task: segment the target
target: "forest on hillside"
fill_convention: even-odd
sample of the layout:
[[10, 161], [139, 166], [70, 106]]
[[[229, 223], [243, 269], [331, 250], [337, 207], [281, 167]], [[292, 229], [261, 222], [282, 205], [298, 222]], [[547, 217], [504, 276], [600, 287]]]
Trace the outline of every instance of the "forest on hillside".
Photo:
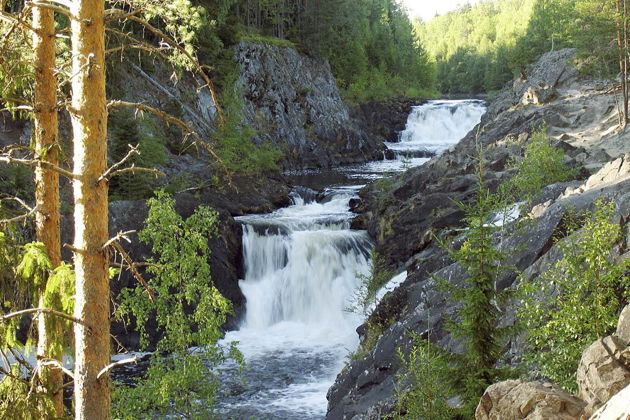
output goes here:
[[580, 52], [578, 59], [583, 71], [604, 78], [615, 77], [620, 71], [618, 64], [619, 42], [623, 48], [623, 36], [617, 31], [623, 27], [624, 13], [618, 1], [569, 0], [485, 0], [473, 5], [465, 5], [456, 10], [434, 18], [427, 22], [415, 20], [414, 25], [420, 40], [436, 65], [436, 89], [443, 93], [476, 93], [497, 91], [515, 76], [519, 76], [536, 58], [546, 52], [569, 47], [579, 48]]

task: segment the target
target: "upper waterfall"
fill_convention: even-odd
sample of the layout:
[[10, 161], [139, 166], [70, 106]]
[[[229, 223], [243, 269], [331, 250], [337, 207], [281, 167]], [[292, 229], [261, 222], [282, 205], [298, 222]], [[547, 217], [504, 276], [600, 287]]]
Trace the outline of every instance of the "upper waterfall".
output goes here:
[[420, 148], [436, 153], [440, 153], [460, 140], [479, 123], [486, 110], [485, 102], [478, 100], [434, 100], [420, 106], [414, 107], [408, 118], [405, 130], [400, 133], [400, 142], [388, 144], [391, 149], [398, 151], [416, 150]]

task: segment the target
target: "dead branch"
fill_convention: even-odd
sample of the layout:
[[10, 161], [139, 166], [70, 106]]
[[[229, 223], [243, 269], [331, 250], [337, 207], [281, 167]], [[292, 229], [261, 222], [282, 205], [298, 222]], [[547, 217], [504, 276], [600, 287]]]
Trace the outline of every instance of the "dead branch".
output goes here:
[[110, 167], [100, 176], [97, 182], [99, 182], [104, 179], [109, 179], [110, 177], [109, 175], [116, 170], [134, 155], [140, 155], [139, 144], [135, 146], [128, 144], [130, 149], [126, 155], [118, 162]]
[[38, 167], [50, 170], [58, 173], [70, 179], [75, 179], [78, 177], [71, 172], [67, 170], [40, 159], [32, 159], [16, 158], [11, 156], [13, 149], [6, 153], [0, 156], [0, 163], [17, 164], [33, 167]]
[[156, 169], [147, 168], [141, 167], [136, 167], [134, 163], [130, 167], [122, 169], [116, 169], [118, 168], [134, 155], [140, 155], [139, 144], [135, 146], [129, 144], [130, 149], [129, 152], [118, 162], [109, 168], [101, 175], [97, 181], [97, 183], [103, 180], [108, 180], [116, 176], [126, 173], [135, 173], [140, 172], [151, 173], [157, 177], [166, 175], [164, 173]]
[[206, 142], [193, 130], [185, 122], [166, 113], [156, 108], [140, 103], [135, 103], [117, 100], [110, 102], [107, 107], [110, 110], [121, 108], [134, 108], [138, 110], [152, 113], [162, 119], [168, 124], [172, 124], [178, 127], [188, 135], [193, 138], [196, 144], [203, 146], [212, 156], [224, 168], [225, 172], [230, 174], [222, 160]]
[[128, 242], [131, 242], [130, 241], [127, 236], [131, 234], [134, 234], [138, 232], [135, 230], [128, 230], [130, 231], [121, 232], [123, 231], [120, 232], [114, 237], [109, 240], [103, 245], [102, 249], [104, 249], [108, 248], [111, 244], [120, 240], [120, 239], [124, 239]]
[[28, 30], [32, 32], [36, 32], [35, 28], [34, 28], [29, 24], [23, 20], [14, 16], [14, 15], [5, 12], [0, 10], [0, 20], [13, 24], [16, 24], [22, 26]]
[[136, 364], [141, 359], [136, 355], [135, 354], [132, 358], [126, 359], [116, 362], [110, 364], [103, 368], [97, 375], [97, 379], [99, 379], [104, 375], [114, 368], [120, 366], [128, 364]]
[[219, 104], [213, 84], [202, 65], [184, 48], [177, 42], [165, 33], [148, 22], [140, 18], [135, 14], [126, 12], [121, 10], [117, 14], [113, 9], [109, 15], [115, 15], [124, 16], [124, 19], [138, 23], [148, 30], [162, 39], [162, 41], [178, 51], [186, 57], [199, 75], [202, 77], [211, 94], [215, 107], [219, 116], [220, 125], [224, 126], [226, 122], [224, 113]]
[[38, 210], [39, 206], [40, 205], [37, 205], [31, 209], [26, 213], [20, 215], [9, 219], [0, 219], [0, 225], [8, 224], [24, 220], [32, 216]]
[[151, 286], [147, 283], [137, 269], [133, 261], [129, 255], [124, 249], [120, 243], [114, 240], [111, 245], [121, 256], [125, 262], [129, 267], [129, 269], [138, 282], [143, 286], [149, 296], [149, 299], [153, 302], [155, 302], [155, 293]]
[[29, 4], [35, 7], [37, 7], [47, 9], [64, 15], [68, 17], [69, 19], [73, 20], [76, 18], [70, 12], [67, 8], [61, 7], [51, 3], [40, 1], [30, 1]]
[[0, 323], [5, 322], [13, 318], [29, 314], [36, 314], [37, 317], [40, 314], [44, 314], [56, 316], [73, 322], [84, 326], [90, 330], [91, 329], [86, 323], [79, 319], [65, 313], [48, 308], [30, 308], [10, 313], [0, 317]]
[[121, 175], [125, 173], [134, 173], [141, 172], [153, 174], [156, 178], [159, 176], [166, 176], [162, 171], [156, 169], [141, 167], [136, 167], [134, 163], [132, 166], [122, 169], [113, 172], [109, 174], [108, 179]]
[[73, 372], [63, 366], [58, 360], [45, 358], [41, 358], [42, 363], [38, 364], [38, 371], [40, 366], [54, 366], [61, 370], [64, 373], [70, 377], [74, 379], [74, 375]]

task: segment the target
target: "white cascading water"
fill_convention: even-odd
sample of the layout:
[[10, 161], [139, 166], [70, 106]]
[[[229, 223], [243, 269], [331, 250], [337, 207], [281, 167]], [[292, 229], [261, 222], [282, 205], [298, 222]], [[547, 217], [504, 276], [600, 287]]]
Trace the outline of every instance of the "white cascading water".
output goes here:
[[300, 196], [293, 196], [294, 204], [268, 215], [252, 215], [239, 218], [244, 230], [243, 243], [245, 278], [239, 284], [247, 300], [245, 318], [240, 330], [228, 333], [224, 341], [240, 341], [239, 347], [248, 363], [247, 381], [257, 389], [254, 395], [247, 391], [236, 397], [226, 398], [220, 408], [226, 415], [239, 418], [292, 419], [323, 418], [326, 408], [326, 392], [341, 368], [348, 353], [356, 348], [358, 341], [356, 330], [362, 320], [360, 315], [346, 310], [354, 305], [355, 292], [361, 283], [360, 276], [367, 274], [370, 242], [366, 232], [350, 230], [349, 200], [356, 196], [356, 189], [343, 188], [338, 190], [329, 190], [326, 203], [306, 202]]
[[[294, 195], [292, 205], [267, 215], [250, 215], [237, 218], [243, 224], [243, 254], [245, 277], [239, 284], [246, 299], [246, 313], [240, 330], [227, 333], [224, 342], [236, 341], [248, 364], [243, 376], [247, 383], [244, 387], [239, 381], [223, 384], [230, 388], [219, 398], [218, 409], [224, 418], [247, 419], [322, 419], [325, 415], [327, 406], [326, 393], [343, 367], [347, 357], [359, 345], [356, 329], [363, 320], [364, 314], [352, 312], [348, 308], [356, 307], [356, 293], [368, 269], [371, 244], [366, 232], [350, 230], [350, 202], [362, 185], [327, 188], [320, 202], [314, 200], [316, 194]], [[433, 101], [413, 109], [399, 143], [387, 143], [397, 154], [397, 159], [338, 169], [350, 185], [353, 179], [378, 179], [386, 174], [424, 163], [429, 159], [420, 157], [418, 151], [429, 150], [438, 153], [453, 145], [478, 123], [485, 109], [482, 101], [469, 100], [465, 101]], [[378, 299], [405, 280], [407, 273], [400, 273], [378, 292]]]
[[435, 100], [413, 108], [408, 118], [405, 130], [400, 133], [400, 141], [396, 143], [388, 143], [388, 147], [397, 152], [403, 152], [423, 149], [436, 153], [440, 153], [455, 144], [480, 122], [482, 115], [486, 112], [485, 102], [478, 100]]
[[479, 100], [433, 100], [422, 105], [414, 107], [408, 117], [405, 130], [399, 133], [399, 142], [386, 142], [385, 145], [394, 152], [395, 158], [371, 162], [361, 165], [338, 169], [353, 178], [378, 179], [389, 173], [401, 172], [412, 167], [420, 166], [430, 159], [426, 155], [438, 154], [455, 144], [479, 123], [486, 110], [485, 102]]

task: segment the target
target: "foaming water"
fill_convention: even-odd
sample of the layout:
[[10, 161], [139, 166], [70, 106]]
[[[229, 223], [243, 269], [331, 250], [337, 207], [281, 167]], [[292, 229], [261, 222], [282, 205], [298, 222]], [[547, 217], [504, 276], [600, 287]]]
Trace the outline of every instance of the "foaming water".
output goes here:
[[[242, 376], [247, 384], [227, 379], [217, 408], [222, 417], [240, 419], [320, 419], [325, 416], [327, 405], [326, 394], [349, 354], [358, 347], [357, 329], [365, 315], [347, 310], [359, 306], [356, 301], [361, 279], [369, 270], [369, 252], [372, 246], [366, 232], [350, 230], [352, 216], [349, 204], [363, 185], [343, 185], [325, 189], [321, 194], [307, 188], [297, 189], [292, 195], [293, 205], [265, 215], [250, 215], [236, 218], [243, 226], [243, 258], [245, 277], [239, 284], [246, 299], [246, 312], [240, 329], [226, 333], [225, 344], [236, 340], [248, 366]], [[485, 109], [482, 101], [432, 101], [413, 109], [399, 143], [389, 143], [388, 147], [393, 151], [396, 158], [337, 169], [336, 173], [346, 184], [366, 182], [425, 163], [429, 155], [443, 151], [459, 140], [478, 123]], [[400, 285], [407, 277], [404, 271], [396, 276], [377, 293], [377, 300]], [[227, 364], [220, 369], [235, 371], [236, 366]], [[300, 174], [310, 178], [314, 174]], [[339, 180], [333, 177], [336, 186]]]
[[411, 150], [425, 149], [432, 152], [439, 153], [455, 144], [480, 122], [482, 115], [486, 112], [485, 102], [477, 100], [435, 100], [414, 108], [408, 118], [405, 130], [400, 135], [400, 143], [388, 143], [388, 147], [397, 152], [402, 153]]
[[245, 277], [239, 284], [247, 300], [245, 317], [241, 328], [226, 335], [224, 342], [237, 341], [248, 365], [244, 377], [249, 384], [246, 388], [234, 383], [229, 395], [225, 395], [219, 404], [219, 412], [229, 418], [300, 419], [323, 418], [326, 408], [326, 393], [343, 364], [346, 356], [358, 346], [358, 338], [355, 330], [362, 321], [362, 316], [346, 310], [351, 307], [362, 275], [368, 272], [368, 256], [371, 244], [366, 232], [350, 230], [349, 200], [356, 196], [356, 188], [347, 187], [326, 191], [319, 202], [305, 200], [302, 196], [294, 195], [292, 205], [268, 215], [251, 215], [238, 218], [243, 225], [243, 250]]

